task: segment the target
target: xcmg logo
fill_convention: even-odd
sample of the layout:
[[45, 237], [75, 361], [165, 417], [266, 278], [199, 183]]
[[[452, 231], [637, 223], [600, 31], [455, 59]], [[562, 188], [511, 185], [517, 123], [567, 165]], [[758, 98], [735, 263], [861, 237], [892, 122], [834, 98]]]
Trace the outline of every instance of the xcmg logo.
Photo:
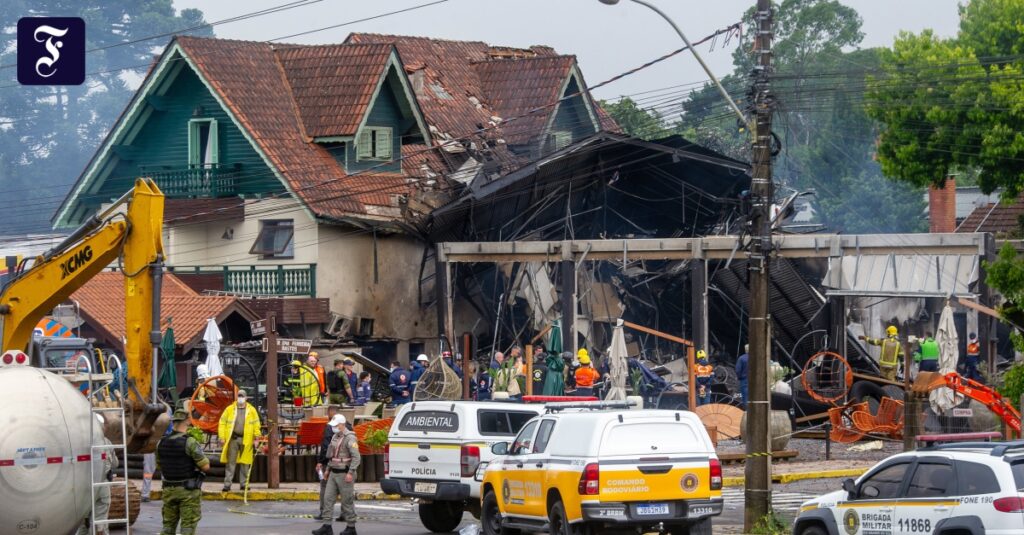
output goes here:
[[61, 278], [62, 280], [89, 262], [93, 256], [93, 252], [91, 246], [85, 246], [83, 249], [77, 252], [64, 262], [60, 264], [62, 274]]

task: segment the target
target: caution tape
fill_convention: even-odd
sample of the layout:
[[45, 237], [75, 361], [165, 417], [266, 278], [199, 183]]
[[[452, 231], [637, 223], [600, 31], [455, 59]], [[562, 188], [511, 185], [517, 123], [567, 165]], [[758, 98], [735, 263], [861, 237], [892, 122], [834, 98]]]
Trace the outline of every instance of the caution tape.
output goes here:
[[[92, 456], [88, 454], [78, 455], [79, 456], [29, 457], [25, 457], [14, 459], [0, 459], [0, 467], [49, 465], [56, 464], [62, 464], [85, 463], [91, 462]], [[101, 460], [105, 460], [107, 454], [103, 453], [100, 457]]]
[[774, 455], [770, 452], [757, 452], [753, 453], [750, 453], [745, 455], [746, 458], [759, 457], [771, 457]]
[[231, 508], [228, 508], [228, 512], [265, 518], [292, 519], [313, 519], [315, 515], [309, 514], [298, 514], [276, 513], [260, 513]]

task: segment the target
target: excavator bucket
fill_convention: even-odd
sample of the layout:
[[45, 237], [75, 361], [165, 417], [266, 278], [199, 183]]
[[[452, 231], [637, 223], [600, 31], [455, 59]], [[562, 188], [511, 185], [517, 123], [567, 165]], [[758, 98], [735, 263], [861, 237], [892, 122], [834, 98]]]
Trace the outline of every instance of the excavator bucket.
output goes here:
[[129, 453], [151, 453], [155, 451], [158, 442], [163, 436], [171, 421], [170, 415], [168, 415], [166, 405], [159, 403], [146, 404], [133, 422], [127, 422], [129, 438], [127, 449]]

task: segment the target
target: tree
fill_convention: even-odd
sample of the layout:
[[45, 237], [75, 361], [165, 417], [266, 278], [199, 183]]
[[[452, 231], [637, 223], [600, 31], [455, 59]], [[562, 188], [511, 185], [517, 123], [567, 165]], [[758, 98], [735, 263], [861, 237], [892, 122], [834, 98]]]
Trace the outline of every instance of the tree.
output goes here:
[[[821, 223], [835, 231], [872, 233], [917, 231], [923, 228], [924, 198], [919, 186], [887, 180], [874, 158], [877, 124], [866, 115], [861, 94], [867, 73], [879, 67], [880, 56], [878, 50], [856, 50], [863, 36], [860, 16], [856, 11], [833, 0], [785, 0], [775, 7], [775, 41], [773, 45], [774, 72], [771, 86], [778, 102], [774, 131], [781, 142], [781, 152], [775, 161], [775, 176], [783, 189], [814, 190]], [[726, 109], [715, 88], [709, 85], [695, 92], [683, 103], [682, 127], [698, 134], [693, 139], [699, 143], [731, 147], [733, 157], [749, 159], [749, 136]], [[734, 73], [723, 79], [723, 84], [742, 107], [753, 65], [750, 42], [742, 42], [734, 54]], [[755, 14], [752, 8], [744, 15], [747, 22], [746, 41], [753, 35]]]
[[670, 129], [664, 124], [661, 115], [655, 110], [647, 110], [640, 108], [630, 97], [622, 97], [619, 101], [615, 102], [600, 101], [599, 105], [611, 116], [622, 129], [625, 134], [645, 140], [662, 138], [671, 134]]
[[[0, 66], [7, 74], [0, 86], [0, 192], [9, 202], [8, 208], [0, 212], [0, 233], [21, 234], [48, 230], [50, 218], [132, 95], [129, 81], [140, 77], [153, 62], [155, 56], [171, 37], [166, 35], [156, 39], [145, 39], [152, 36], [185, 30], [194, 35], [213, 35], [198, 9], [186, 9], [176, 14], [171, 0], [95, 0], [88, 2], [65, 0], [7, 0], [0, 3], [0, 20], [9, 21], [0, 30]], [[91, 73], [81, 86], [19, 86], [16, 80], [16, 28], [13, 22], [24, 16], [78, 16], [85, 20], [87, 39], [86, 72]]]

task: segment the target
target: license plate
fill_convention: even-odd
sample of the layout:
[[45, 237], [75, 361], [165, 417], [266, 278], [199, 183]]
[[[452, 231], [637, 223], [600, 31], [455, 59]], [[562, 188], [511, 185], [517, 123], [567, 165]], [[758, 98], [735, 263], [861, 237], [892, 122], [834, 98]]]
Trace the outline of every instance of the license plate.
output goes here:
[[432, 494], [436, 493], [437, 483], [431, 483], [415, 482], [414, 485], [414, 492], [418, 493], [427, 494]]
[[692, 517], [696, 517], [705, 516], [713, 514], [714, 510], [711, 506], [690, 506], [688, 516]]
[[636, 514], [640, 516], [665, 515], [669, 514], [669, 504], [641, 504], [636, 506]]

